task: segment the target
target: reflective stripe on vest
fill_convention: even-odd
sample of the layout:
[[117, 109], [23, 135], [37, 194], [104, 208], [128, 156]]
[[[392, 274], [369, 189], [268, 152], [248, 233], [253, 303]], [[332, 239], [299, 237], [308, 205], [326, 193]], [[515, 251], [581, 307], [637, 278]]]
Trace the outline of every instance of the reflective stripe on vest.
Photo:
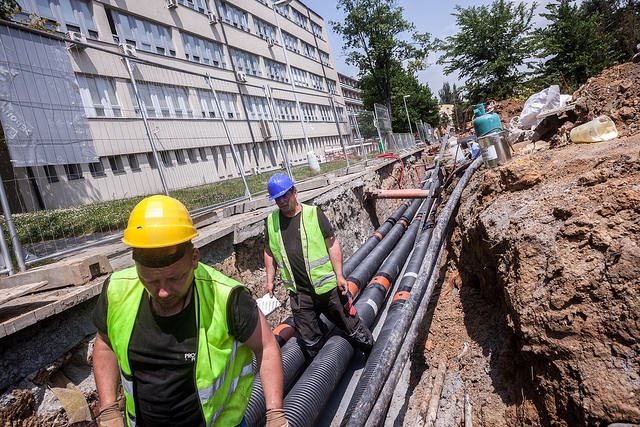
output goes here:
[[[322, 294], [334, 289], [337, 283], [324, 238], [319, 225], [316, 207], [304, 204], [300, 204], [302, 208], [300, 223], [300, 235], [305, 267], [309, 280], [317, 293]], [[296, 286], [293, 279], [293, 275], [289, 260], [287, 256], [281, 232], [278, 209], [270, 214], [267, 220], [267, 225], [269, 236], [269, 246], [279, 269], [282, 280], [287, 289], [296, 292]]]
[[[195, 380], [202, 411], [207, 425], [236, 425], [241, 422], [249, 400], [253, 378], [252, 365], [252, 353], [250, 349], [230, 336], [227, 329], [226, 306], [230, 291], [240, 283], [223, 275], [214, 269], [200, 263], [194, 273], [195, 289], [194, 296], [198, 317]], [[109, 338], [118, 359], [125, 396], [128, 425], [135, 426], [135, 408], [131, 370], [128, 358], [128, 348], [136, 316], [144, 288], [139, 281], [135, 267], [111, 274], [108, 292], [108, 306], [107, 321]]]

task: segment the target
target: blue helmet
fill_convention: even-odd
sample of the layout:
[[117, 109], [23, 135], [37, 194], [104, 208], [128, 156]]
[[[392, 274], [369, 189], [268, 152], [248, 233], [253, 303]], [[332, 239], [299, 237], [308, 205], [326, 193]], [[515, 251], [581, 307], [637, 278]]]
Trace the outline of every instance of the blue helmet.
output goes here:
[[267, 186], [268, 191], [269, 195], [269, 200], [273, 200], [283, 195], [290, 189], [295, 185], [289, 176], [279, 173], [272, 176], [269, 180]]

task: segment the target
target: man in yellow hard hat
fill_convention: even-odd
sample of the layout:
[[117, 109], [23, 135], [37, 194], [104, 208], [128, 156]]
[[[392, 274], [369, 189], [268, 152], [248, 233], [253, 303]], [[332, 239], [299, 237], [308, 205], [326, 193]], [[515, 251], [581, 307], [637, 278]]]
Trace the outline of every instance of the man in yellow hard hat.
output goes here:
[[[165, 196], [152, 196], [141, 201], [132, 211], [122, 241], [132, 249], [135, 266], [113, 273], [106, 281], [93, 314], [93, 321], [97, 328], [93, 357], [94, 376], [101, 406], [97, 425], [104, 427], [135, 426], [245, 426], [244, 415], [251, 392], [253, 376], [252, 359], [255, 355], [266, 402], [266, 426], [288, 426], [283, 409], [283, 365], [279, 346], [263, 315], [245, 287], [199, 261], [199, 251], [191, 242], [198, 234], [186, 209], [178, 200]], [[121, 382], [124, 398], [124, 421], [119, 408], [119, 382]]]

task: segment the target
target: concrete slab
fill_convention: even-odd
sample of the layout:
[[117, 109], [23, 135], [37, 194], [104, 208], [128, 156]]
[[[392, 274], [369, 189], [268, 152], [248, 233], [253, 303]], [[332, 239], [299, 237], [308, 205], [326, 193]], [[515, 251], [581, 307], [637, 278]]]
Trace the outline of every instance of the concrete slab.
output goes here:
[[55, 289], [68, 286], [79, 286], [87, 283], [96, 277], [111, 273], [113, 270], [106, 256], [104, 255], [95, 255], [85, 258], [75, 258], [40, 267], [21, 273], [11, 276], [0, 278], [0, 289], [8, 289], [13, 287], [46, 281], [49, 282], [38, 290], [42, 291]]

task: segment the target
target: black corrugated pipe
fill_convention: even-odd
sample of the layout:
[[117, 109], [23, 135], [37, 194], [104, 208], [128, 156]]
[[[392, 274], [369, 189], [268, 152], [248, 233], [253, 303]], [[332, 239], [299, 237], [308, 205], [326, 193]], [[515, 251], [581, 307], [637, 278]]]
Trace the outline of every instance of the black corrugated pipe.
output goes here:
[[374, 232], [372, 236], [345, 261], [343, 265], [343, 275], [346, 277], [360, 264], [375, 247], [387, 234], [402, 216], [406, 210], [410, 206], [411, 200], [405, 200], [383, 224]]
[[426, 252], [430, 238], [437, 204], [434, 203], [423, 231], [417, 241], [413, 251], [405, 269], [403, 276], [397, 288], [392, 301], [388, 307], [385, 321], [376, 339], [376, 344], [368, 358], [364, 369], [362, 372], [355, 389], [340, 426], [346, 426], [350, 419], [350, 415], [358, 403], [368, 383], [378, 374], [376, 369], [382, 355], [382, 351], [385, 347], [402, 313], [402, 308], [415, 282]]
[[[332, 392], [340, 381], [349, 364], [354, 352], [353, 348], [342, 331], [335, 331], [325, 344], [285, 398], [284, 403], [286, 417], [291, 427], [298, 426], [312, 426], [330, 398]], [[421, 226], [421, 213], [412, 223], [386, 259], [374, 277], [364, 289], [360, 298], [355, 305], [361, 320], [368, 326], [372, 325], [378, 313], [378, 308], [382, 306], [390, 285], [397, 277], [414, 245], [415, 238]]]
[[376, 378], [368, 383], [346, 425], [350, 427], [362, 427], [366, 424], [369, 415], [389, 374], [396, 364], [396, 360], [406, 334], [418, 307], [426, 295], [427, 282], [433, 270], [442, 240], [445, 238], [453, 211], [455, 210], [462, 192], [473, 174], [482, 164], [482, 160], [480, 156], [469, 166], [450, 196], [438, 220], [431, 239], [423, 262], [412, 290], [402, 310], [402, 314], [381, 353], [380, 360], [376, 368], [377, 372]]
[[347, 279], [351, 293], [356, 296], [359, 292], [371, 278], [389, 254], [393, 249], [404, 233], [408, 225], [412, 220], [423, 201], [422, 199], [413, 199], [411, 203], [400, 220], [393, 227], [387, 235], [370, 253], [349, 275]]
[[367, 421], [365, 425], [369, 427], [377, 427], [383, 425], [390, 402], [394, 394], [398, 381], [402, 374], [403, 368], [413, 349], [417, 337], [420, 331], [422, 321], [427, 310], [429, 301], [439, 275], [441, 263], [440, 262], [445, 242], [441, 241], [435, 263], [430, 275], [427, 290], [418, 308], [413, 321], [402, 345], [401, 351], [396, 359], [396, 369], [392, 370], [386, 380], [385, 386], [383, 387], [374, 407], [370, 413]]

